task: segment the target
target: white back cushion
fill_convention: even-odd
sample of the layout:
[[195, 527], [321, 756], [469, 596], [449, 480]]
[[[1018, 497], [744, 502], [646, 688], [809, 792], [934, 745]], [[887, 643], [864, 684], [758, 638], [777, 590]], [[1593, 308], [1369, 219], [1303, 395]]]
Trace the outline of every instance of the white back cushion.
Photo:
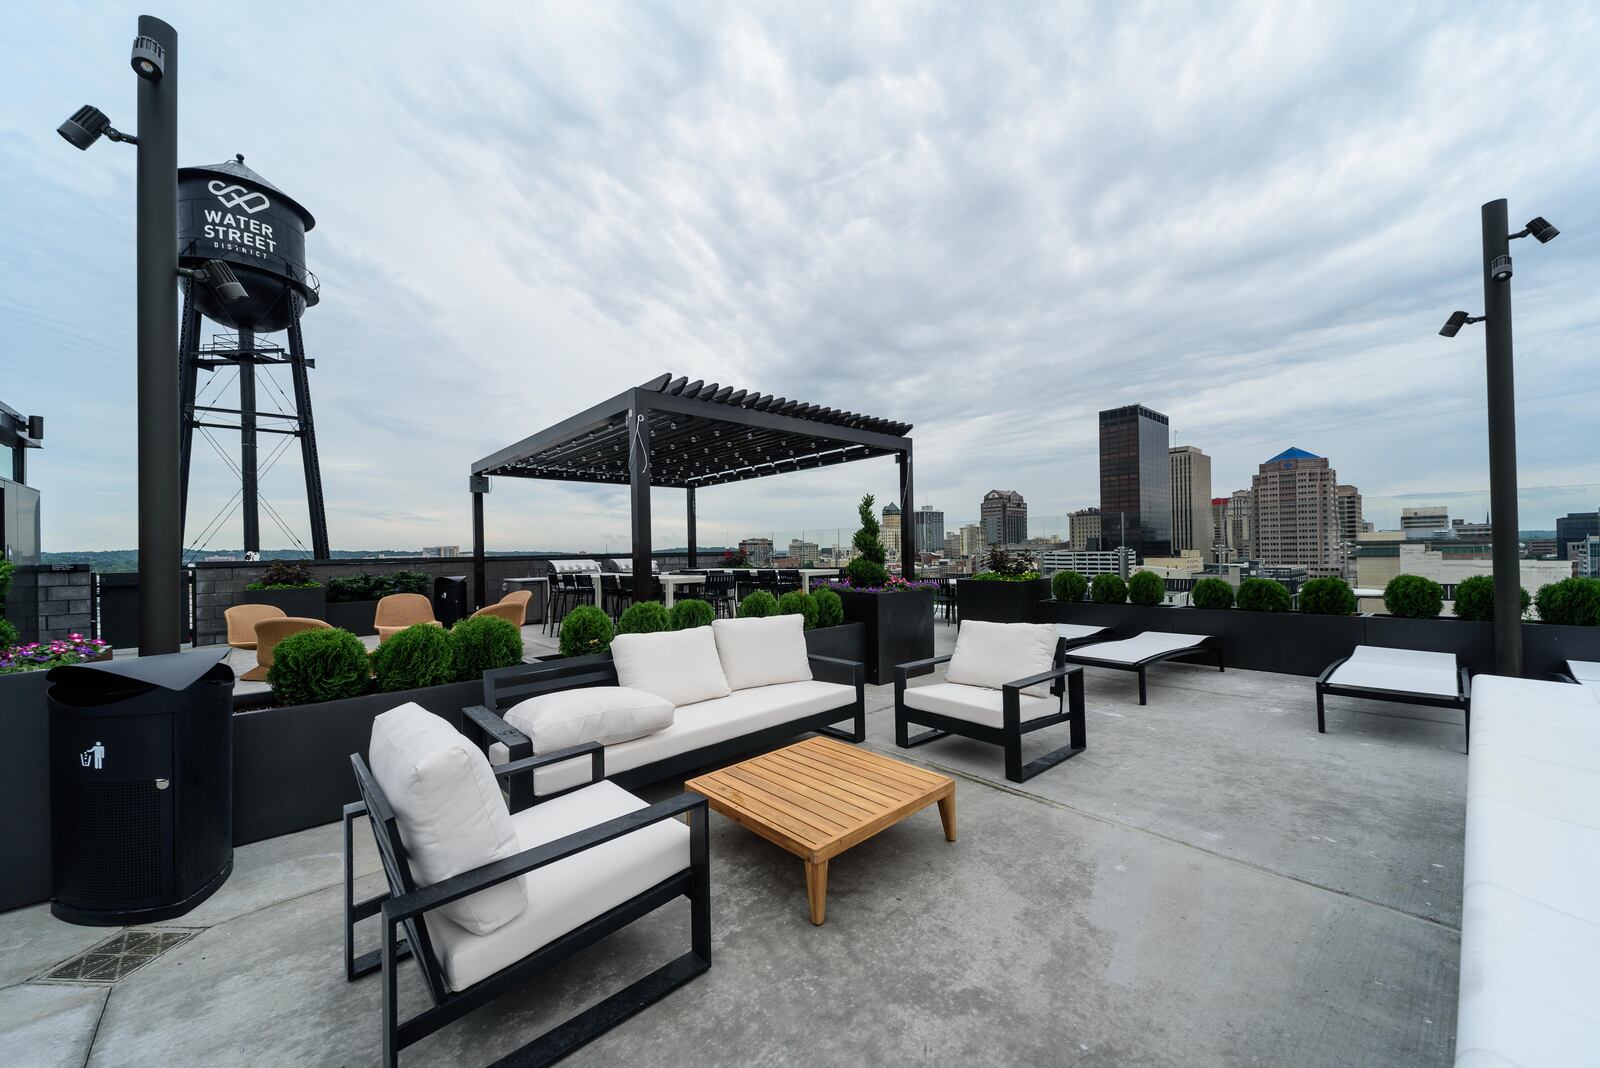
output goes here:
[[726, 696], [731, 690], [718, 657], [716, 643], [710, 628], [696, 627], [680, 631], [619, 635], [612, 641], [611, 650], [620, 685], [659, 696], [677, 707]]
[[716, 620], [712, 624], [717, 652], [729, 685], [733, 690], [811, 680], [812, 676], [804, 634], [804, 621], [801, 615], [781, 615], [772, 617]]
[[[975, 620], [961, 622], [955, 649], [945, 677], [950, 683], [999, 689], [1008, 683], [1052, 669], [1058, 636], [1052, 624], [1002, 623]], [[1049, 683], [1027, 688], [1022, 692], [1034, 696], [1049, 695]]]
[[[375, 779], [394, 812], [413, 876], [424, 887], [519, 852], [518, 836], [486, 757], [443, 719], [412, 702], [375, 717], [369, 747], [370, 765]], [[521, 880], [511, 880], [441, 907], [441, 913], [474, 934], [487, 935], [513, 920], [527, 908], [526, 894]]]
[[644, 736], [672, 725], [675, 708], [670, 701], [651, 693], [625, 687], [585, 687], [541, 695], [515, 705], [505, 713], [506, 721], [531, 738], [533, 754], [545, 754], [592, 741], [610, 745]]

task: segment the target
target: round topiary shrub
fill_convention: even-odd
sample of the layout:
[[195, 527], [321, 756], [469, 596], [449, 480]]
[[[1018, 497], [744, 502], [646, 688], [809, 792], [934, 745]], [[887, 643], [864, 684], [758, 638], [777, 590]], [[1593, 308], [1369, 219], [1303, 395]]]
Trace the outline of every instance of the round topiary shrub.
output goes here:
[[737, 615], [741, 618], [753, 618], [766, 617], [778, 614], [778, 601], [771, 593], [763, 590], [757, 590], [746, 596], [738, 607]]
[[832, 589], [823, 588], [815, 591], [811, 594], [817, 613], [816, 627], [840, 626], [844, 621], [842, 597]]
[[456, 681], [468, 681], [481, 678], [484, 672], [521, 663], [524, 652], [521, 630], [505, 619], [495, 616], [481, 616], [458, 621], [450, 630], [453, 658], [453, 673]]
[[358, 637], [349, 631], [334, 628], [303, 631], [287, 636], [273, 648], [273, 662], [268, 670], [268, 681], [280, 706], [310, 704], [359, 696], [368, 692], [371, 685], [371, 672], [367, 650]]
[[1088, 580], [1080, 573], [1070, 570], [1056, 572], [1051, 581], [1052, 594], [1057, 601], [1076, 603], [1083, 601], [1089, 586]]
[[[1492, 622], [1494, 615], [1494, 599], [1493, 578], [1489, 575], [1477, 575], [1464, 580], [1455, 586], [1454, 614], [1459, 618], [1467, 621]], [[1531, 596], [1524, 587], [1519, 592], [1519, 616], [1525, 616], [1532, 602]]]
[[440, 627], [427, 624], [417, 624], [400, 631], [381, 643], [370, 658], [378, 690], [382, 692], [396, 692], [439, 685], [450, 682], [454, 677], [454, 653], [450, 634]]
[[1107, 573], [1095, 576], [1091, 588], [1091, 595], [1094, 602], [1101, 604], [1123, 604], [1127, 597], [1127, 586], [1118, 575]]
[[645, 601], [632, 604], [620, 616], [616, 629], [617, 634], [653, 633], [669, 630], [671, 625], [670, 618], [663, 604], [653, 601]]
[[1547, 623], [1578, 626], [1600, 626], [1600, 578], [1572, 577], [1545, 585], [1539, 590], [1535, 598], [1541, 620]]
[[1236, 598], [1238, 608], [1249, 611], [1270, 612], [1288, 612], [1291, 605], [1291, 599], [1287, 587], [1274, 580], [1256, 577], [1244, 579], [1240, 584]]
[[797, 614], [804, 618], [803, 629], [813, 629], [817, 624], [817, 607], [809, 594], [793, 590], [784, 593], [777, 601], [777, 615]]
[[575, 657], [603, 653], [608, 650], [614, 635], [611, 619], [599, 608], [592, 605], [581, 605], [569, 612], [561, 622], [559, 634], [559, 648], [562, 656]]
[[1400, 574], [1391, 579], [1385, 587], [1384, 596], [1385, 606], [1390, 615], [1401, 618], [1422, 619], [1436, 618], [1440, 613], [1443, 605], [1443, 587], [1438, 583], [1419, 575]]
[[1357, 612], [1357, 600], [1350, 586], [1343, 579], [1336, 577], [1321, 577], [1309, 581], [1300, 588], [1298, 606], [1301, 613], [1347, 616]]
[[670, 630], [676, 631], [711, 625], [715, 618], [715, 610], [711, 604], [701, 599], [688, 598], [676, 601], [669, 613]]
[[1234, 606], [1234, 589], [1226, 580], [1215, 577], [1205, 577], [1196, 581], [1191, 594], [1191, 602], [1194, 607], [1213, 610], [1230, 609]]
[[1133, 604], [1143, 606], [1159, 606], [1165, 600], [1165, 583], [1162, 577], [1151, 571], [1139, 571], [1130, 576], [1127, 585], [1127, 597]]

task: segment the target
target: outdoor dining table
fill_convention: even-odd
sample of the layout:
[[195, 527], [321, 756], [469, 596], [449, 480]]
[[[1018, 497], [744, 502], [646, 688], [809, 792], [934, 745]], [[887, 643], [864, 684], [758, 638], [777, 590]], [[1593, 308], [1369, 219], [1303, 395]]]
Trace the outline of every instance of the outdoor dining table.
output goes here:
[[667, 574], [659, 576], [664, 592], [664, 605], [669, 610], [674, 606], [676, 594], [676, 588], [681, 585], [688, 586], [704, 585], [707, 576], [701, 574], [690, 573], [686, 574]]

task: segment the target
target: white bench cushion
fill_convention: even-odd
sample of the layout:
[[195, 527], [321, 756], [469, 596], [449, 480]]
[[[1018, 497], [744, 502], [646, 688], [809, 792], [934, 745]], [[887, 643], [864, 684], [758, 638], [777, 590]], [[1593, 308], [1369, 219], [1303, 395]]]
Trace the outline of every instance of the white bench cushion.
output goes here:
[[[951, 683], [940, 683], [906, 688], [903, 700], [907, 707], [947, 716], [998, 729], [1004, 727], [1002, 690]], [[1060, 700], [1053, 696], [1040, 698], [1024, 692], [1019, 695], [1020, 720], [1024, 722], [1058, 713], [1061, 709]]]
[[[457, 992], [520, 960], [551, 941], [689, 867], [689, 829], [677, 819], [667, 819], [531, 872], [510, 883], [526, 895], [527, 908], [513, 920], [490, 935], [476, 935], [434, 912], [427, 915], [427, 926], [450, 989]], [[643, 801], [608, 781], [533, 806], [511, 816], [520, 849], [527, 850], [648, 806]]]
[[1600, 907], [1600, 759], [1600, 709], [1578, 685], [1478, 675], [1472, 686], [1473, 743], [1468, 765], [1457, 1051], [1457, 1065], [1553, 1065], [1585, 1063], [1600, 1043]]
[[612, 640], [611, 651], [620, 685], [654, 694], [679, 707], [728, 695], [730, 689], [718, 657], [716, 642], [710, 628], [696, 627], [680, 631], [619, 635]]
[[[487, 758], [447, 722], [412, 702], [378, 715], [373, 722], [369, 748], [370, 767], [377, 784], [393, 810], [412, 874], [420, 886], [427, 886], [514, 854], [518, 848], [518, 837]], [[493, 887], [444, 906], [441, 911], [467, 932], [486, 936], [516, 919], [528, 903], [521, 884], [513, 882]]]
[[805, 642], [803, 616], [790, 614], [763, 618], [719, 619], [711, 624], [716, 648], [728, 686], [734, 691], [755, 687], [810, 680], [812, 676]]
[[521, 702], [506, 711], [504, 720], [531, 738], [533, 754], [545, 754], [591, 741], [610, 745], [640, 737], [671, 725], [675, 707], [666, 699], [644, 691], [625, 687], [585, 687], [544, 694]]
[[[1054, 653], [1059, 638], [1052, 624], [1006, 623], [973, 620], [962, 622], [953, 654], [946, 671], [948, 683], [999, 690], [1006, 684], [1050, 670], [1054, 663]], [[1048, 696], [1049, 682], [1026, 688], [1023, 693], [1039, 697]]]
[[1360, 645], [1355, 647], [1350, 658], [1335, 671], [1327, 682], [1331, 684], [1437, 696], [1456, 696], [1460, 691], [1456, 657], [1452, 654]]
[[1204, 635], [1162, 632], [1144, 632], [1128, 639], [1078, 646], [1067, 650], [1067, 657], [1088, 657], [1120, 663], [1133, 664], [1153, 656], [1199, 646], [1208, 637]]

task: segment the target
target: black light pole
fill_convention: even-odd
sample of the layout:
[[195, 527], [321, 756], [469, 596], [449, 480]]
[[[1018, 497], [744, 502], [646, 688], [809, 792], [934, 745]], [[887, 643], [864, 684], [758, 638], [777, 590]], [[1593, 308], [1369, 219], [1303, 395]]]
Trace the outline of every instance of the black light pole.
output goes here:
[[1507, 200], [1499, 199], [1482, 205], [1483, 268], [1493, 578], [1495, 658], [1497, 675], [1520, 677], [1522, 673], [1519, 524], [1517, 494], [1514, 379]]
[[[181, 637], [181, 558], [180, 427], [178, 359], [177, 140], [177, 31], [153, 16], [140, 16], [133, 63], [139, 78], [137, 117], [137, 358], [139, 547], [139, 645], [142, 656], [176, 652]], [[153, 44], [162, 63], [153, 72], [140, 66], [140, 48]]]

